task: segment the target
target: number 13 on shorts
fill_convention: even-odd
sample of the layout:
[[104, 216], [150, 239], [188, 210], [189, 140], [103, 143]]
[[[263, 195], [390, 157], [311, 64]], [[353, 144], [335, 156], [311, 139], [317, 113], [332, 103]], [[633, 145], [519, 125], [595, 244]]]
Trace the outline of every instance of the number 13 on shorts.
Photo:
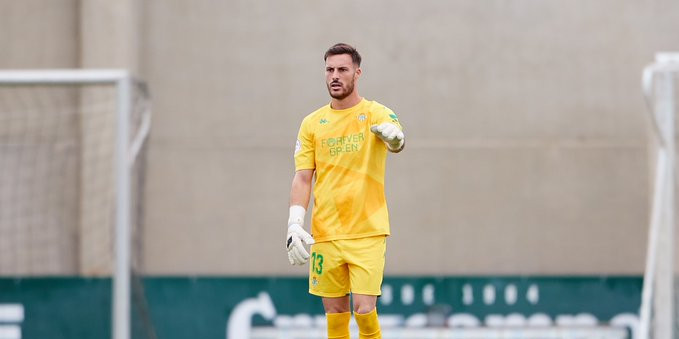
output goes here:
[[323, 271], [323, 259], [324, 261], [323, 255], [315, 252], [314, 251], [311, 255], [311, 268], [310, 268], [312, 275], [313, 273], [321, 275]]
[[352, 292], [357, 294], [374, 295], [380, 295], [384, 269], [386, 248], [386, 236], [382, 235], [367, 238], [347, 239], [316, 243], [312, 245], [309, 265], [309, 292], [314, 295], [331, 298], [344, 296]]

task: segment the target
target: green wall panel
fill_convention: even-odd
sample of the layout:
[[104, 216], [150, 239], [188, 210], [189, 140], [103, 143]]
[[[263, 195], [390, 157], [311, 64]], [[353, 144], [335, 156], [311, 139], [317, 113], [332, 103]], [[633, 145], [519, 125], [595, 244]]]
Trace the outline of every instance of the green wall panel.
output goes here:
[[[641, 277], [386, 277], [383, 287], [384, 294], [378, 302], [380, 317], [388, 317], [404, 325], [418, 316], [438, 310], [446, 319], [463, 314], [469, 315], [488, 326], [491, 316], [500, 321], [509, 314], [520, 315], [529, 318], [537, 314], [547, 315], [554, 323], [583, 314], [593, 317], [601, 325], [622, 315], [633, 317], [639, 309], [642, 281]], [[145, 303], [133, 302], [134, 338], [143, 338], [148, 332], [146, 317], [150, 319], [158, 338], [165, 339], [206, 338], [225, 339], [228, 331], [249, 331], [250, 327], [271, 326], [300, 316], [315, 318], [323, 314], [321, 300], [307, 293], [307, 282], [306, 278], [268, 277], [149, 277], [142, 280]], [[21, 304], [24, 310], [23, 320], [10, 325], [20, 325], [22, 338], [78, 339], [83, 338], [110, 338], [111, 320], [110, 279], [57, 278], [44, 278], [0, 279], [0, 305]]]

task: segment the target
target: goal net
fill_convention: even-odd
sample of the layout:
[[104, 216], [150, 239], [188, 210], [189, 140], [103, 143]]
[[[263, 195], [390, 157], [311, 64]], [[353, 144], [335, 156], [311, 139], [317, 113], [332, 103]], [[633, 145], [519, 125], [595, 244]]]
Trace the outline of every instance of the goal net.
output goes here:
[[679, 271], [676, 248], [677, 238], [675, 215], [676, 197], [676, 162], [675, 137], [677, 105], [677, 81], [679, 73], [679, 53], [657, 53], [655, 62], [644, 69], [642, 80], [644, 95], [647, 101], [652, 129], [651, 148], [651, 161], [653, 172], [653, 183], [650, 222], [644, 282], [640, 312], [639, 339], [679, 339], [677, 304], [678, 293], [676, 276]]
[[152, 334], [149, 324], [130, 324], [131, 311], [140, 312], [134, 319], [143, 319], [147, 313], [142, 291], [133, 273], [140, 265], [141, 228], [144, 146], [150, 123], [149, 99], [143, 83], [133, 80], [127, 72], [115, 70], [47, 70], [43, 71], [0, 71], [0, 276], [22, 277], [54, 275], [112, 277], [113, 339], [129, 339], [132, 326]]

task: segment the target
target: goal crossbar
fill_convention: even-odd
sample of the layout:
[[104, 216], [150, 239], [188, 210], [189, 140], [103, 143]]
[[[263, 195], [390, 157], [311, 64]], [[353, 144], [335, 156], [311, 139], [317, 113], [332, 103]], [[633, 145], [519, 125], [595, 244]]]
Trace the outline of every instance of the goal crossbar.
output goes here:
[[127, 70], [117, 69], [101, 69], [95, 70], [73, 69], [53, 69], [51, 70], [0, 70], [0, 85], [33, 84], [99, 84], [112, 83], [131, 78], [130, 74]]

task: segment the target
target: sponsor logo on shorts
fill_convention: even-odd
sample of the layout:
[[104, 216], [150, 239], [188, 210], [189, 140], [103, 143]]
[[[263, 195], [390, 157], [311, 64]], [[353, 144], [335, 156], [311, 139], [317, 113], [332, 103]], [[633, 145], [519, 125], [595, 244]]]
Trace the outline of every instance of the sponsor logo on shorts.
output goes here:
[[319, 282], [315, 276], [313, 276], [312, 279], [312, 286], [316, 287], [317, 285], [318, 287]]

